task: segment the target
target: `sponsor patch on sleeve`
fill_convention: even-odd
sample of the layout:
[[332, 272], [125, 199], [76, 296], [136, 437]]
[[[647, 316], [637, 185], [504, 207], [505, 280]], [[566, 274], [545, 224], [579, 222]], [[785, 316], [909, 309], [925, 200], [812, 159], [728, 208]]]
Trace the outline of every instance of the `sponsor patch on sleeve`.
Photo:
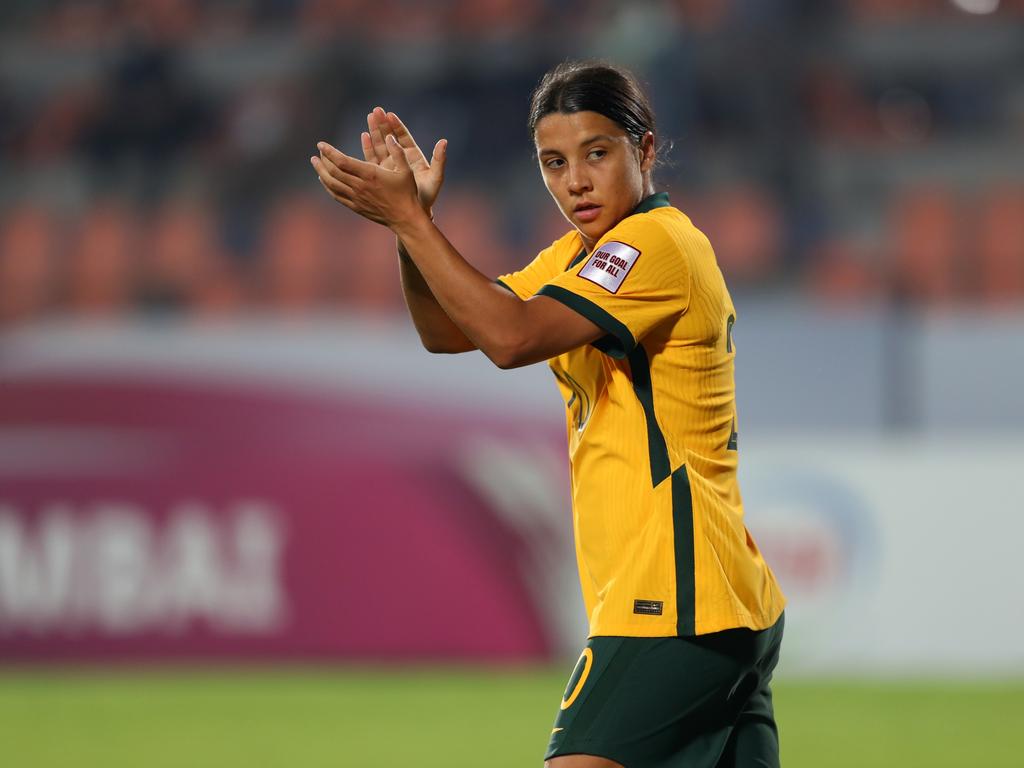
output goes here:
[[591, 255], [579, 272], [578, 276], [593, 282], [613, 294], [617, 292], [640, 255], [640, 251], [622, 242], [612, 241], [603, 244]]

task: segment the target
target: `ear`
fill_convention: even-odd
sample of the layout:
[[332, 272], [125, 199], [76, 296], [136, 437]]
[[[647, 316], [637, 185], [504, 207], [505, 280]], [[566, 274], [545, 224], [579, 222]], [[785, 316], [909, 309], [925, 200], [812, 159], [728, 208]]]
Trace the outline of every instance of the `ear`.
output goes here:
[[640, 166], [641, 172], [646, 173], [652, 170], [654, 166], [656, 154], [655, 145], [655, 140], [653, 132], [647, 131], [642, 138], [639, 146], [640, 154]]

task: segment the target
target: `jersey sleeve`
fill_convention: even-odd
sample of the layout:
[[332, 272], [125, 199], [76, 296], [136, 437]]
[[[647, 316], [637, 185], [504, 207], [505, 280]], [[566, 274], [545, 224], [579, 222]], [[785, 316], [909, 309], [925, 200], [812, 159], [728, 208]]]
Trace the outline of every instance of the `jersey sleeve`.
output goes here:
[[555, 254], [559, 241], [555, 241], [552, 245], [542, 251], [527, 265], [521, 270], [499, 276], [495, 281], [525, 301], [535, 294], [539, 289], [556, 275], [558, 271]]
[[586, 317], [608, 333], [593, 345], [616, 359], [627, 356], [650, 330], [669, 318], [681, 316], [688, 308], [690, 293], [690, 275], [684, 243], [670, 234], [662, 224], [645, 220], [645, 216], [635, 216], [621, 223], [606, 234], [583, 262], [550, 279], [536, 293], [557, 300]]

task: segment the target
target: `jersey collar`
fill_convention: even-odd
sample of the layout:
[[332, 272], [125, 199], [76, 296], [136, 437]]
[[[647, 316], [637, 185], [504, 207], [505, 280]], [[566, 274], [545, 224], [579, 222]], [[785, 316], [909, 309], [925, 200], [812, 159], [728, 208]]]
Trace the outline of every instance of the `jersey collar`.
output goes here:
[[[660, 192], [651, 195], [643, 199], [629, 215], [633, 215], [641, 213], [645, 213], [657, 208], [670, 206], [668, 193], [664, 192]], [[575, 266], [584, 260], [588, 254], [584, 246], [570, 263], [567, 269]]]
[[664, 192], [660, 192], [651, 195], [640, 201], [640, 202], [630, 215], [649, 212], [651, 210], [657, 208], [670, 206], [668, 193]]

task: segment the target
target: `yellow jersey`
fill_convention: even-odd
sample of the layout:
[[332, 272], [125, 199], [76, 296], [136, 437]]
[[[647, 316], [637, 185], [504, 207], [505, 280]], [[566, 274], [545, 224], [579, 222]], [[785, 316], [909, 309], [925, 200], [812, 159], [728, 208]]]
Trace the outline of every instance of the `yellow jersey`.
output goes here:
[[708, 239], [661, 193], [644, 199], [634, 212], [605, 234], [588, 255], [575, 229], [553, 243], [523, 269], [497, 280], [524, 301], [538, 294], [558, 301], [591, 320], [607, 333], [598, 340], [548, 361], [566, 404], [576, 556], [591, 635], [653, 637], [704, 634], [739, 627], [763, 630], [776, 622], [786, 600], [746, 527], [737, 476], [738, 463], [732, 328], [736, 312]]

